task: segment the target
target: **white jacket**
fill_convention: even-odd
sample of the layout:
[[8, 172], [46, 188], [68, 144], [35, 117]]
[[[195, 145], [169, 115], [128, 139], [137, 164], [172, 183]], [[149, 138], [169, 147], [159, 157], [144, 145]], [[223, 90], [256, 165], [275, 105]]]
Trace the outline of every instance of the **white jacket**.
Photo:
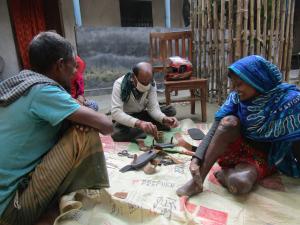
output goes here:
[[115, 81], [113, 86], [111, 107], [112, 119], [123, 125], [130, 127], [134, 127], [138, 119], [131, 116], [128, 114], [137, 113], [146, 110], [153, 119], [161, 123], [163, 119], [166, 115], [161, 112], [158, 102], [157, 97], [156, 86], [152, 86], [148, 92], [145, 92], [139, 100], [136, 99], [131, 91], [130, 96], [128, 102], [124, 103], [121, 98], [121, 85], [124, 75]]

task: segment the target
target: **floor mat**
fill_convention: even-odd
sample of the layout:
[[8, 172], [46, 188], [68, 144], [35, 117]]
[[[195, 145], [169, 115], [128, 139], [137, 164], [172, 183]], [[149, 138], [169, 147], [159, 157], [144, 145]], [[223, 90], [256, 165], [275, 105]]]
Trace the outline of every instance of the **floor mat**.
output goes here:
[[[73, 224], [92, 225], [106, 225], [145, 224], [149, 225], [178, 224], [199, 224], [210, 225], [241, 224], [246, 225], [269, 224], [300, 224], [300, 179], [296, 179], [280, 176], [278, 182], [282, 184], [283, 191], [276, 191], [264, 188], [258, 184], [250, 194], [242, 196], [234, 196], [228, 193], [218, 182], [213, 175], [214, 171], [220, 169], [217, 163], [211, 170], [204, 184], [204, 192], [189, 199], [185, 197], [178, 198], [175, 190], [191, 178], [188, 167], [189, 167], [190, 157], [177, 154], [185, 163], [181, 164], [158, 167], [155, 174], [147, 175], [142, 171], [130, 171], [122, 174], [118, 170], [133, 159], [118, 156], [116, 153], [126, 148], [133, 152], [137, 150], [135, 144], [125, 143], [114, 143], [109, 136], [101, 136], [102, 141], [105, 152], [111, 187], [100, 191], [92, 190], [84, 190], [72, 193], [63, 197], [60, 204], [62, 214], [56, 220], [55, 225], [69, 225]], [[182, 126], [182, 133], [186, 128], [197, 127], [206, 132], [209, 126], [205, 124]], [[151, 137], [146, 141], [151, 142]]]

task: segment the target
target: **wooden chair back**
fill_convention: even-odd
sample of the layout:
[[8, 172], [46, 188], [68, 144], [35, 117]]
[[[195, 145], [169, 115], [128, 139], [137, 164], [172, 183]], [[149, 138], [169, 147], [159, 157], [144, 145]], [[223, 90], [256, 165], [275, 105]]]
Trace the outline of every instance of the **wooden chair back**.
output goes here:
[[150, 61], [153, 66], [160, 65], [165, 68], [167, 59], [171, 56], [179, 56], [187, 59], [192, 62], [192, 48], [193, 50], [192, 41], [192, 35], [191, 31], [182, 31], [178, 32], [150, 32]]

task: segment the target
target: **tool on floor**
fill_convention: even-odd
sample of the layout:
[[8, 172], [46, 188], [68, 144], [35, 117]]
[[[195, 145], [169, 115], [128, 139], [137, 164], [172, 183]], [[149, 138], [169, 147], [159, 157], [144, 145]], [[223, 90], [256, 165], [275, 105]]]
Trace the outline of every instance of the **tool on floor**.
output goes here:
[[150, 150], [138, 156], [133, 160], [131, 164], [125, 166], [119, 170], [121, 172], [125, 172], [142, 168], [143, 167], [151, 160], [155, 158], [156, 156], [157, 155], [155, 150]]
[[117, 153], [119, 157], [120, 155], [122, 158], [122, 156], [130, 158], [134, 158], [134, 155], [129, 153], [127, 150], [123, 150]]

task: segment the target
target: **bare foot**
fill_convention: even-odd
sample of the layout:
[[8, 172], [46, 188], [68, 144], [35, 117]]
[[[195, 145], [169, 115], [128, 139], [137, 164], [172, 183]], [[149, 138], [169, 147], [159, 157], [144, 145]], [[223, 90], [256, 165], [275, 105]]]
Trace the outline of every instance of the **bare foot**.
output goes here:
[[226, 181], [224, 173], [224, 170], [222, 169], [220, 170], [219, 170], [215, 172], [214, 173], [215, 178], [217, 179], [220, 184], [224, 187], [228, 187], [226, 185]]
[[228, 183], [228, 177], [233, 174], [234, 174], [234, 171], [231, 169], [222, 169], [220, 170], [215, 172], [214, 175], [220, 184], [224, 187], [228, 189], [228, 191], [232, 193], [232, 194], [236, 194], [238, 190], [237, 190], [236, 186]]
[[181, 187], [177, 189], [176, 194], [179, 196], [191, 196], [202, 192], [203, 190], [203, 186], [198, 184], [200, 183], [198, 182], [197, 182], [193, 179], [192, 179], [189, 181]]
[[284, 185], [280, 176], [276, 174], [277, 175], [270, 176], [263, 179], [258, 183], [265, 188], [271, 189], [279, 191], [285, 191], [285, 189]]
[[217, 179], [223, 186], [227, 188], [230, 193], [235, 194], [245, 194], [250, 192], [252, 188], [255, 183], [257, 177], [257, 173], [255, 169], [250, 165], [239, 165], [232, 169], [233, 168], [227, 169], [223, 169], [214, 173], [214, 174]]

